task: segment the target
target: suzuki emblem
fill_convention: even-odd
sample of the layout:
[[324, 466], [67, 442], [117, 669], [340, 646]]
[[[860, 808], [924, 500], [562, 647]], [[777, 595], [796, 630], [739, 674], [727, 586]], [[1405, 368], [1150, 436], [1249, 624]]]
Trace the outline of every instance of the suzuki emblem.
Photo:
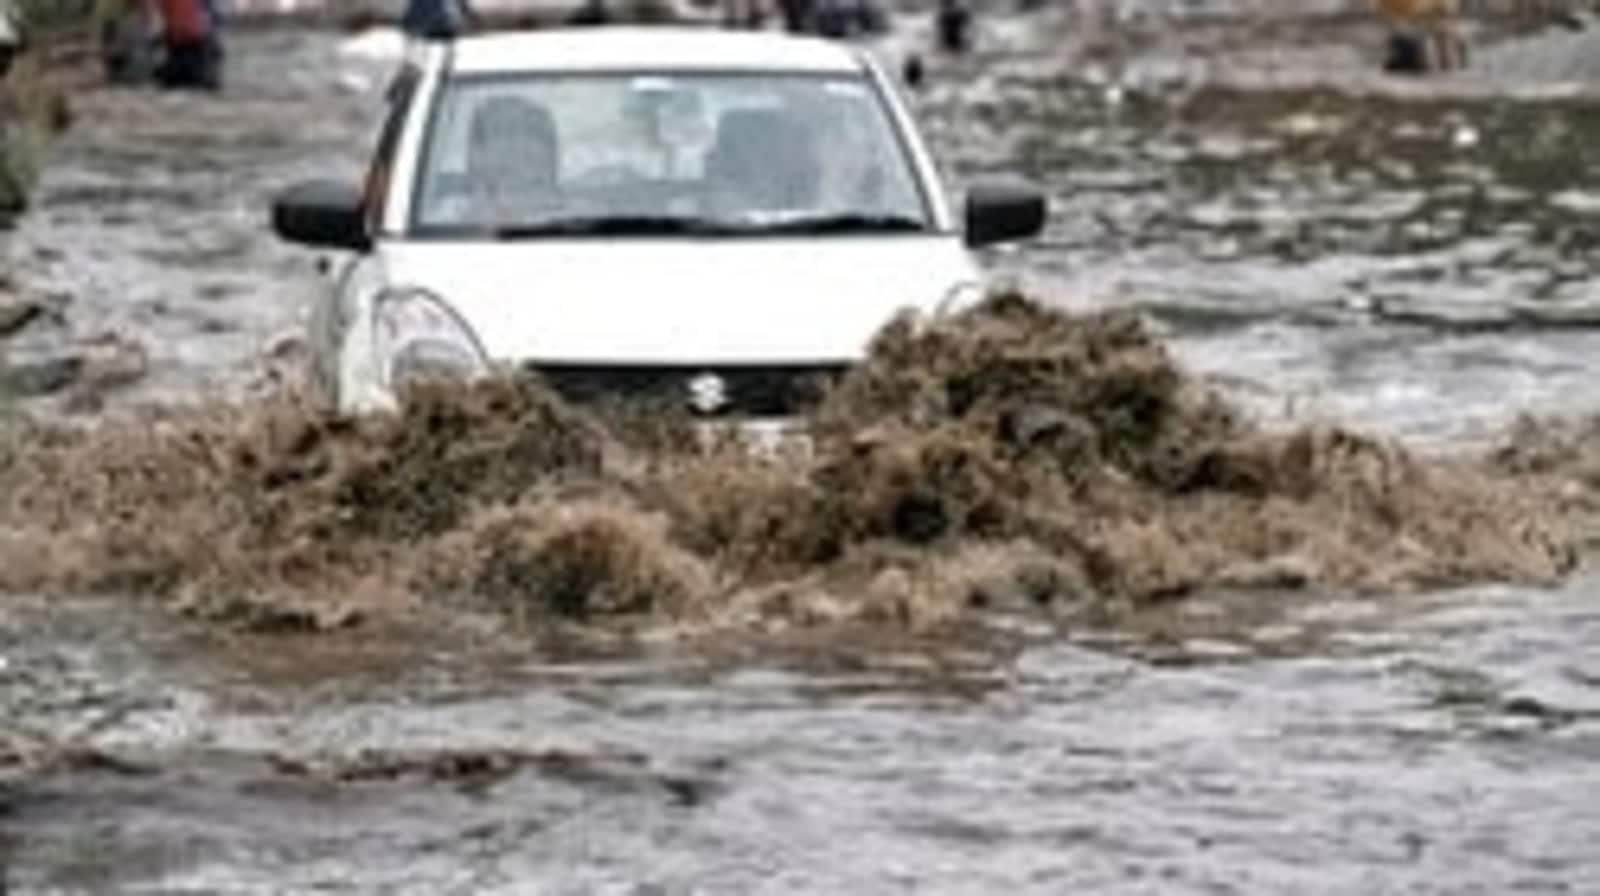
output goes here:
[[708, 372], [695, 377], [688, 382], [689, 404], [695, 410], [704, 414], [714, 413], [724, 408], [729, 402], [726, 383], [720, 376]]

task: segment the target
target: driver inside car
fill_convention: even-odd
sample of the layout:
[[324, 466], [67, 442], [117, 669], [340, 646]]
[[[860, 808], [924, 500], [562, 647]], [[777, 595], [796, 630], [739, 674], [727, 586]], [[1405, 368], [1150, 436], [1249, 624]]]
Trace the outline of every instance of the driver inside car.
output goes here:
[[778, 213], [802, 212], [816, 207], [821, 176], [818, 148], [812, 143], [810, 130], [797, 119], [776, 109], [736, 109], [723, 114], [718, 124], [715, 140], [706, 160], [705, 173], [709, 203], [717, 216], [736, 219]]

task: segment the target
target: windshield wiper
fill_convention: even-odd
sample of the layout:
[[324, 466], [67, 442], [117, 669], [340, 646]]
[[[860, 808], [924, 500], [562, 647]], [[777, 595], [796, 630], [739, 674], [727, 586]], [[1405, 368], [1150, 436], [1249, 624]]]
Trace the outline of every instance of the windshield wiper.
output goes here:
[[635, 215], [602, 216], [561, 218], [497, 227], [492, 232], [497, 239], [519, 239], [546, 236], [694, 235], [723, 235], [742, 232], [743, 228], [712, 219], [678, 216]]
[[786, 217], [777, 219], [740, 221], [684, 216], [648, 215], [624, 215], [559, 218], [497, 227], [492, 232], [495, 238], [509, 240], [553, 236], [696, 235], [705, 236], [726, 236], [760, 234], [808, 234], [922, 232], [928, 229], [924, 222], [907, 216], [854, 213]]
[[858, 213], [853, 212], [834, 214], [792, 217], [762, 222], [753, 222], [748, 225], [748, 232], [810, 234], [909, 232], [922, 232], [928, 229], [924, 221], [903, 215]]

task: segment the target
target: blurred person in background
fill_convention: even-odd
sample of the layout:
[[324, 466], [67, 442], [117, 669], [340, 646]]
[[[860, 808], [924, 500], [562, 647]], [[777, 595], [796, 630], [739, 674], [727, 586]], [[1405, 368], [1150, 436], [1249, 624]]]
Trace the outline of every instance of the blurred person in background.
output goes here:
[[845, 38], [866, 35], [880, 35], [889, 32], [890, 26], [888, 13], [878, 0], [777, 0], [786, 31], [798, 34], [812, 34], [832, 38]]
[[159, 21], [164, 58], [154, 74], [158, 82], [166, 88], [198, 88], [215, 90], [221, 87], [221, 45], [213, 0], [152, 0]]
[[[430, 41], [447, 41], [459, 36], [478, 24], [478, 17], [468, 0], [407, 0], [400, 24], [405, 41], [401, 68], [415, 64], [424, 44]], [[387, 92], [392, 100], [398, 88], [398, 75]]]
[[432, 41], [447, 41], [459, 36], [478, 24], [478, 17], [468, 0], [407, 0], [401, 19], [400, 26], [405, 42], [399, 73], [392, 79], [385, 95], [392, 102], [400, 93], [406, 70], [419, 64], [419, 56], [425, 43]]
[[476, 14], [467, 0], [408, 0], [401, 21], [401, 29], [409, 40], [448, 40], [458, 36], [476, 23]]
[[964, 53], [971, 48], [971, 37], [973, 18], [971, 7], [967, 0], [939, 0], [936, 15], [936, 27], [939, 48], [950, 53]]

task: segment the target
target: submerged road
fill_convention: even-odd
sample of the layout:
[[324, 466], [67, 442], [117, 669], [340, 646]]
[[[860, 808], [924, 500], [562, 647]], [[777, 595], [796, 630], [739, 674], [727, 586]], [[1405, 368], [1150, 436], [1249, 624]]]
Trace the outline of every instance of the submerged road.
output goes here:
[[[83, 748], [25, 779], [0, 779], [0, 882], [8, 892], [818, 894], [1594, 893], [1600, 890], [1600, 582], [1586, 573], [1556, 592], [1486, 587], [1400, 599], [1298, 594], [1195, 600], [1125, 632], [1017, 632], [934, 646], [873, 641], [611, 657], [553, 655], [467, 619], [446, 630], [336, 633], [316, 640], [223, 634], [122, 602], [10, 597], [0, 618], [0, 720]], [[1064, 303], [1142, 305], [1166, 323], [1181, 356], [1266, 414], [1324, 414], [1418, 437], [1457, 439], [1490, 431], [1518, 410], [1591, 410], [1600, 354], [1596, 243], [1600, 187], [1593, 102], [1578, 96], [1515, 101], [1471, 90], [1336, 91], [1326, 54], [1311, 52], [1302, 87], [1264, 93], [1166, 78], [1211, 69], [1176, 43], [1105, 75], [1129, 86], [1115, 95], [1064, 38], [999, 21], [989, 56], [937, 65], [921, 111], [957, 177], [1018, 168], [1049, 185], [1058, 209], [1041, 244], [993, 260]], [[74, 350], [112, 335], [147, 358], [146, 377], [102, 390], [112, 409], [258, 385], [283, 334], [296, 331], [316, 280], [310, 258], [269, 238], [263, 209], [272, 189], [301, 177], [358, 173], [388, 62], [360, 62], [329, 35], [237, 34], [226, 94], [200, 99], [115, 90], [90, 94], [46, 175], [36, 213], [10, 241], [20, 283], [61, 312], [10, 341], [13, 356]]]

